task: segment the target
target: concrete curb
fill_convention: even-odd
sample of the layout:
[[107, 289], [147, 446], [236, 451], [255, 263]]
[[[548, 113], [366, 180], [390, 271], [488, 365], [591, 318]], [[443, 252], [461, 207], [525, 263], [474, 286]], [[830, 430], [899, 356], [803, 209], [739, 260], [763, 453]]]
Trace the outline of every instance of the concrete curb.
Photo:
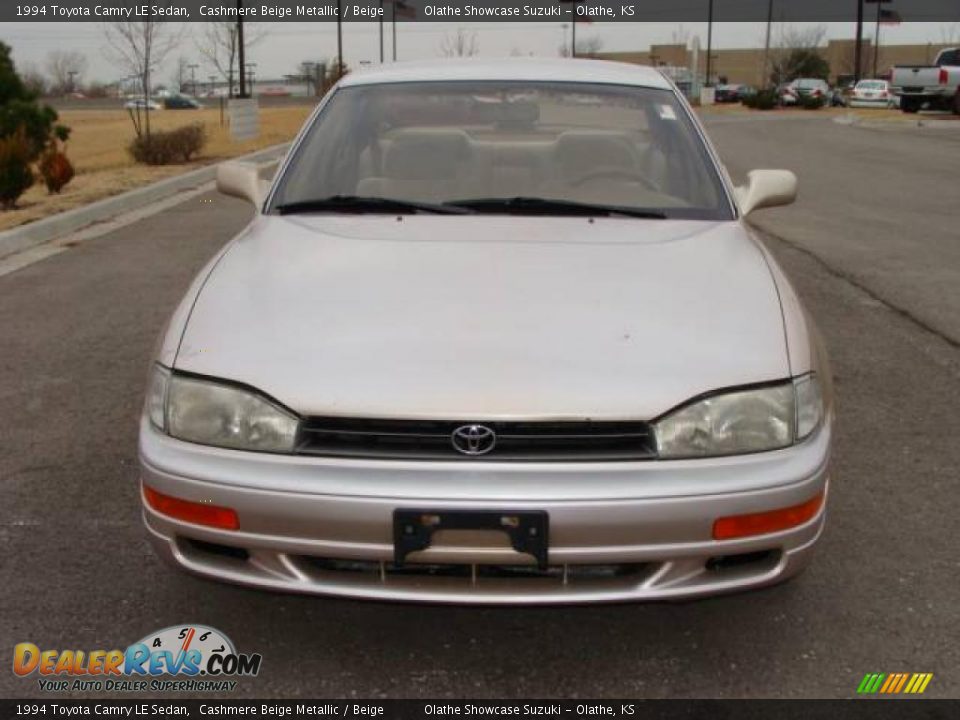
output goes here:
[[[96, 223], [103, 222], [120, 214], [128, 212], [210, 182], [216, 177], [216, 163], [116, 195], [18, 227], [0, 233], [0, 259], [45, 243], [67, 234], [73, 233]], [[260, 162], [280, 157], [290, 144], [283, 143], [243, 156], [229, 159], [256, 162]]]
[[873, 129], [903, 128], [903, 127], [953, 131], [960, 130], [960, 122], [949, 116], [941, 116], [905, 115], [901, 117], [876, 119], [848, 113], [833, 118], [833, 122], [837, 124]]

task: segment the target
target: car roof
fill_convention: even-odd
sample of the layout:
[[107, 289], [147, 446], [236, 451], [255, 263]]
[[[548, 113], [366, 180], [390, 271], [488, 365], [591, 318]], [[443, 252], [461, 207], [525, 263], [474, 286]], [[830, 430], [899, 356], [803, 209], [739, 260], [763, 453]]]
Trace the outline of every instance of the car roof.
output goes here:
[[628, 85], [661, 89], [672, 89], [672, 84], [655, 68], [634, 64], [582, 59], [512, 58], [500, 59], [450, 59], [391, 63], [373, 67], [362, 68], [345, 76], [340, 83], [342, 87], [373, 84], [431, 81], [534, 81], [590, 83]]

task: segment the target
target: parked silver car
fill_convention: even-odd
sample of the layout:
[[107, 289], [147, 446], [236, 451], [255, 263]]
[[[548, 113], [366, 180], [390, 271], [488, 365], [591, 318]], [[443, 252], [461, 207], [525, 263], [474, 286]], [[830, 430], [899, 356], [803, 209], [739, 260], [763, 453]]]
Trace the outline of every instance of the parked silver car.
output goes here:
[[852, 90], [849, 100], [850, 107], [866, 107], [895, 108], [899, 106], [899, 98], [893, 93], [889, 84], [886, 80], [872, 79], [865, 79], [858, 82]]
[[794, 576], [806, 565], [824, 526], [832, 420], [831, 382], [824, 349], [794, 290], [744, 217], [759, 208], [793, 201], [797, 179], [787, 171], [757, 170], [734, 188], [690, 108], [668, 80], [651, 68], [595, 60], [507, 60], [396, 64], [345, 76], [309, 119], [271, 184], [260, 181], [256, 168], [235, 162], [220, 166], [218, 187], [255, 205], [254, 220], [200, 272], [162, 334], [139, 432], [143, 511], [150, 538], [161, 556], [198, 575], [269, 589], [382, 599], [494, 603], [583, 602], [678, 598], [760, 587]]

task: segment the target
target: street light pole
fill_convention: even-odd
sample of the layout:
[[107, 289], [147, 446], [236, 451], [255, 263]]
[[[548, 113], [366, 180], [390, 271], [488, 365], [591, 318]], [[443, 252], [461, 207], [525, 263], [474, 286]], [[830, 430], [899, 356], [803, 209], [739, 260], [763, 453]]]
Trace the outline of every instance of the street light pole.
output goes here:
[[771, 34], [773, 11], [773, 0], [769, 0], [768, 4], [767, 23], [766, 27], [765, 44], [763, 66], [761, 82], [761, 89], [767, 86], [770, 81], [769, 58], [771, 39]]
[[713, 13], [713, 0], [708, 0], [708, 30], [705, 85], [708, 86], [712, 86], [711, 76], [712, 74], [712, 35]]
[[200, 66], [197, 64], [191, 64], [187, 66], [191, 73], [191, 93], [195, 98], [197, 94], [196, 77], [195, 70]]
[[855, 42], [854, 77], [854, 85], [861, 79], [862, 40], [862, 36], [864, 15], [863, 0], [856, 0], [857, 6], [856, 41]]
[[337, 0], [337, 42], [338, 64], [337, 73], [336, 77], [339, 78], [343, 73], [343, 58], [342, 35], [342, 0]]
[[237, 22], [238, 65], [239, 79], [238, 97], [242, 98], [246, 98], [245, 67], [245, 51], [244, 34], [242, 14], [243, 4], [243, 0], [237, 0], [237, 7], [238, 11]]
[[576, 26], [577, 22], [576, 17], [576, 9], [578, 0], [573, 0], [572, 6], [573, 8], [573, 17], [571, 23], [571, 57], [576, 59]]
[[873, 50], [873, 77], [877, 78], [878, 68], [879, 44], [880, 33], [881, 11], [882, 3], [878, 0], [876, 3], [877, 7], [876, 16], [876, 21], [875, 36]]

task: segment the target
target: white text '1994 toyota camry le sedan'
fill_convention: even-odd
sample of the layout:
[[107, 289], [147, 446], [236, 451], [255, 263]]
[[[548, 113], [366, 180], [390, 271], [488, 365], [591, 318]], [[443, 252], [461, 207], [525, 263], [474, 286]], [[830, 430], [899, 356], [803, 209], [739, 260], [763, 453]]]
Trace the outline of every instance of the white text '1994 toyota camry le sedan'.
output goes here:
[[797, 179], [788, 171], [754, 170], [743, 187], [733, 187], [700, 125], [675, 88], [654, 69], [594, 61], [507, 60], [395, 65], [349, 75], [320, 103], [270, 184], [260, 181], [255, 168], [236, 163], [220, 166], [218, 188], [254, 203], [257, 215], [201, 272], [164, 331], [152, 371], [140, 433], [142, 500], [148, 533], [161, 556], [198, 575], [265, 588], [383, 599], [494, 603], [581, 602], [681, 598], [763, 586], [791, 577], [806, 565], [824, 524], [832, 418], [831, 383], [824, 350], [790, 283], [743, 219], [754, 209], [793, 201]]

